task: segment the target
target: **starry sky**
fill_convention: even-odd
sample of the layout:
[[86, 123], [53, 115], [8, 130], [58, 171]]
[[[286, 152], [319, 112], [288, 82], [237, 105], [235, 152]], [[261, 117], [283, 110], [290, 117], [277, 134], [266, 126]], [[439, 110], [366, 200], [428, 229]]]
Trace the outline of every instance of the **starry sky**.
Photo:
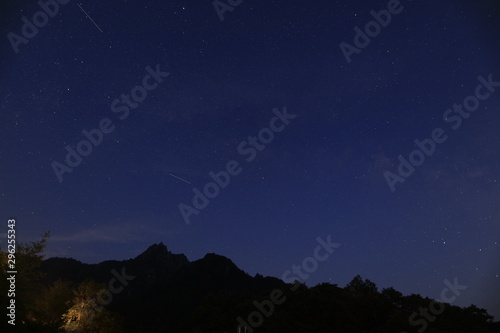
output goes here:
[[[1, 7], [0, 80], [0, 190], [1, 234], [7, 231], [7, 219], [16, 218], [18, 241], [30, 241], [51, 230], [46, 256], [72, 257], [86, 263], [134, 258], [152, 244], [162, 242], [174, 253], [184, 253], [193, 261], [212, 251], [228, 257], [247, 273], [281, 277], [284, 272], [313, 254], [319, 236], [342, 245], [304, 281], [311, 286], [324, 281], [344, 286], [357, 274], [376, 283], [379, 289], [389, 287], [438, 299], [447, 279], [467, 286], [454, 305], [484, 307], [500, 321], [500, 167], [500, 62], [500, 7], [497, 1], [407, 1], [270, 1], [132, 1], [61, 1], [46, 8], [48, 16], [35, 1], [15, 1]], [[208, 185], [209, 197], [193, 203], [193, 197], [213, 180], [209, 173], [218, 174], [221, 186]], [[390, 8], [391, 18], [379, 16], [385, 26], [370, 23], [380, 11]], [[417, 165], [411, 173], [403, 164], [411, 158]], [[475, 109], [469, 113], [459, 106], [467, 101]], [[415, 141], [423, 142], [428, 154], [421, 153]]]

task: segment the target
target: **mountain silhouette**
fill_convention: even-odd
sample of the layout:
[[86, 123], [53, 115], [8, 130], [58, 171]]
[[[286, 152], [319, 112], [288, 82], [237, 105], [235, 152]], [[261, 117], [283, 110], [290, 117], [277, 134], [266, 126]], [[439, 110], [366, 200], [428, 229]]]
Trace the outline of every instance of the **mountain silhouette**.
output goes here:
[[75, 285], [90, 279], [108, 285], [109, 281], [115, 278], [113, 271], [120, 274], [124, 272], [133, 278], [122, 292], [113, 295], [113, 299], [108, 308], [128, 316], [137, 318], [138, 324], [143, 328], [157, 321], [158, 316], [168, 319], [170, 327], [176, 327], [186, 320], [188, 314], [201, 305], [206, 297], [215, 294], [230, 297], [241, 294], [256, 294], [265, 293], [277, 288], [285, 288], [286, 284], [279, 279], [272, 277], [252, 276], [237, 267], [229, 258], [213, 253], [206, 254], [203, 258], [190, 262], [184, 254], [172, 254], [163, 243], [151, 245], [147, 250], [134, 258], [121, 261], [110, 260], [95, 264], [86, 264], [71, 258], [50, 258], [43, 261], [40, 268], [44, 275], [43, 281], [47, 286], [59, 280], [71, 281]]
[[[135, 258], [120, 261], [112, 260], [94, 264], [86, 264], [71, 258], [50, 258], [42, 261], [40, 269], [44, 276], [42, 282], [48, 289], [61, 280], [70, 282], [73, 291], [88, 281], [94, 281], [105, 286], [102, 295], [107, 294], [104, 308], [112, 314], [106, 317], [117, 321], [99, 322], [102, 327], [109, 327], [104, 332], [211, 332], [215, 333], [234, 332], [238, 326], [248, 326], [247, 332], [399, 332], [403, 330], [410, 332], [429, 326], [432, 333], [455, 332], [500, 333], [500, 322], [495, 323], [485, 310], [472, 306], [465, 308], [445, 304], [442, 314], [434, 317], [432, 321], [408, 321], [418, 312], [429, 307], [433, 300], [419, 295], [404, 296], [392, 287], [379, 291], [374, 283], [357, 275], [344, 289], [326, 282], [310, 288], [304, 285], [287, 284], [275, 277], [251, 276], [236, 266], [229, 258], [213, 253], [206, 254], [203, 258], [190, 262], [185, 255], [171, 253], [163, 243], [152, 245]], [[273, 293], [278, 293], [280, 302], [271, 302]], [[122, 322], [120, 329], [113, 328], [111, 322]]]

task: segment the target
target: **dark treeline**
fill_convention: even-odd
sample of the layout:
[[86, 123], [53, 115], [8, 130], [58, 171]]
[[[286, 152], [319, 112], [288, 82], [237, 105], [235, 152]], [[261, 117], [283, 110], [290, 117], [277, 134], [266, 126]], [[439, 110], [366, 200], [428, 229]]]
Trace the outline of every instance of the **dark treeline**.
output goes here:
[[[393, 288], [378, 289], [372, 281], [357, 276], [345, 287], [324, 283], [310, 288], [302, 284], [287, 284], [278, 279], [259, 275], [252, 277], [238, 268], [226, 257], [208, 253], [203, 259], [191, 262], [182, 254], [171, 254], [163, 244], [155, 244], [136, 258], [123, 261], [108, 261], [93, 265], [84, 264], [73, 259], [61, 258], [42, 259], [48, 235], [44, 235], [41, 241], [17, 246], [16, 261], [18, 273], [16, 283], [16, 326], [8, 324], [5, 313], [0, 326], [0, 332], [218, 332], [238, 332], [238, 326], [248, 325], [246, 332], [353, 332], [375, 332], [482, 333], [500, 332], [500, 322], [494, 322], [487, 311], [472, 305], [464, 308], [435, 302], [431, 299], [414, 294], [405, 296]], [[5, 291], [9, 288], [6, 271], [7, 253], [0, 252], [2, 265], [0, 284], [2, 309], [7, 309], [9, 299]]]

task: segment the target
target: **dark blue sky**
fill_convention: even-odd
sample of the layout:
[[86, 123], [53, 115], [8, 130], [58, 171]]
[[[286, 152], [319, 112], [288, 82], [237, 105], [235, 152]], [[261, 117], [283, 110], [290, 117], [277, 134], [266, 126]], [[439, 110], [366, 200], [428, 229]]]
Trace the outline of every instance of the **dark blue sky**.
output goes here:
[[[401, 11], [347, 62], [340, 46], [343, 41], [354, 46], [355, 27], [362, 29], [375, 18], [369, 12], [388, 9], [388, 1], [346, 3], [339, 1], [245, 1], [225, 12], [221, 21], [211, 1], [124, 1], [66, 3], [51, 17], [36, 14], [42, 9], [34, 2], [20, 1], [2, 7], [2, 27], [0, 91], [0, 210], [6, 231], [8, 218], [15, 217], [20, 241], [36, 240], [44, 231], [51, 230], [47, 255], [70, 257], [89, 263], [135, 257], [153, 243], [162, 242], [174, 253], [184, 253], [193, 261], [212, 251], [230, 258], [246, 272], [277, 276], [313, 254], [318, 236], [343, 244], [305, 281], [309, 286], [323, 281], [345, 285], [357, 274], [374, 281], [380, 288], [392, 286], [406, 294], [417, 293], [438, 299], [446, 279], [469, 286], [454, 303], [462, 306], [474, 303], [500, 318], [500, 255], [500, 145], [500, 86], [499, 8], [497, 1], [400, 1]], [[208, 172], [220, 172], [233, 159], [242, 170], [186, 225], [178, 206], [182, 203], [192, 206], [193, 188], [201, 190], [211, 179]], [[447, 140], [434, 146], [424, 160], [403, 183], [397, 182], [393, 192], [384, 176], [386, 170], [397, 176], [400, 154], [408, 161], [417, 141], [428, 140], [436, 128], [441, 128]], [[100, 143], [59, 181], [53, 168], [54, 161], [65, 165], [66, 145], [75, 150], [86, 132], [99, 127], [103, 120], [110, 132], [93, 138]], [[495, 82], [478, 90], [482, 98], [476, 110], [463, 117], [452, 108], [477, 92], [480, 77]], [[250, 137], [260, 134], [269, 140], [249, 163], [237, 147], [250, 148]], [[32, 21], [35, 14], [41, 26], [34, 37], [11, 43], [13, 33], [22, 38], [23, 16]], [[285, 109], [294, 116], [280, 133], [262, 129], [283, 123], [272, 118]], [[157, 69], [167, 74], [143, 79]], [[127, 101], [121, 95], [133, 95], [142, 101]], [[152, 90], [140, 88], [145, 82]]]

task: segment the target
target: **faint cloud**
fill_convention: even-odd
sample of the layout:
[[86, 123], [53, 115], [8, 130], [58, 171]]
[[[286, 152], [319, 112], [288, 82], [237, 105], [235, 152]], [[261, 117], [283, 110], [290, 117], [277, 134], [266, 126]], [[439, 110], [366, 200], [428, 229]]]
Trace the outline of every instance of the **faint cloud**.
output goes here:
[[142, 225], [124, 224], [126, 225], [112, 225], [100, 226], [93, 228], [82, 230], [69, 235], [57, 235], [53, 234], [50, 238], [50, 242], [59, 243], [68, 242], [79, 243], [100, 242], [125, 243], [143, 241], [146, 236], [152, 234], [158, 235], [159, 234], [164, 234], [169, 235], [171, 232], [163, 230], [158, 230]]

